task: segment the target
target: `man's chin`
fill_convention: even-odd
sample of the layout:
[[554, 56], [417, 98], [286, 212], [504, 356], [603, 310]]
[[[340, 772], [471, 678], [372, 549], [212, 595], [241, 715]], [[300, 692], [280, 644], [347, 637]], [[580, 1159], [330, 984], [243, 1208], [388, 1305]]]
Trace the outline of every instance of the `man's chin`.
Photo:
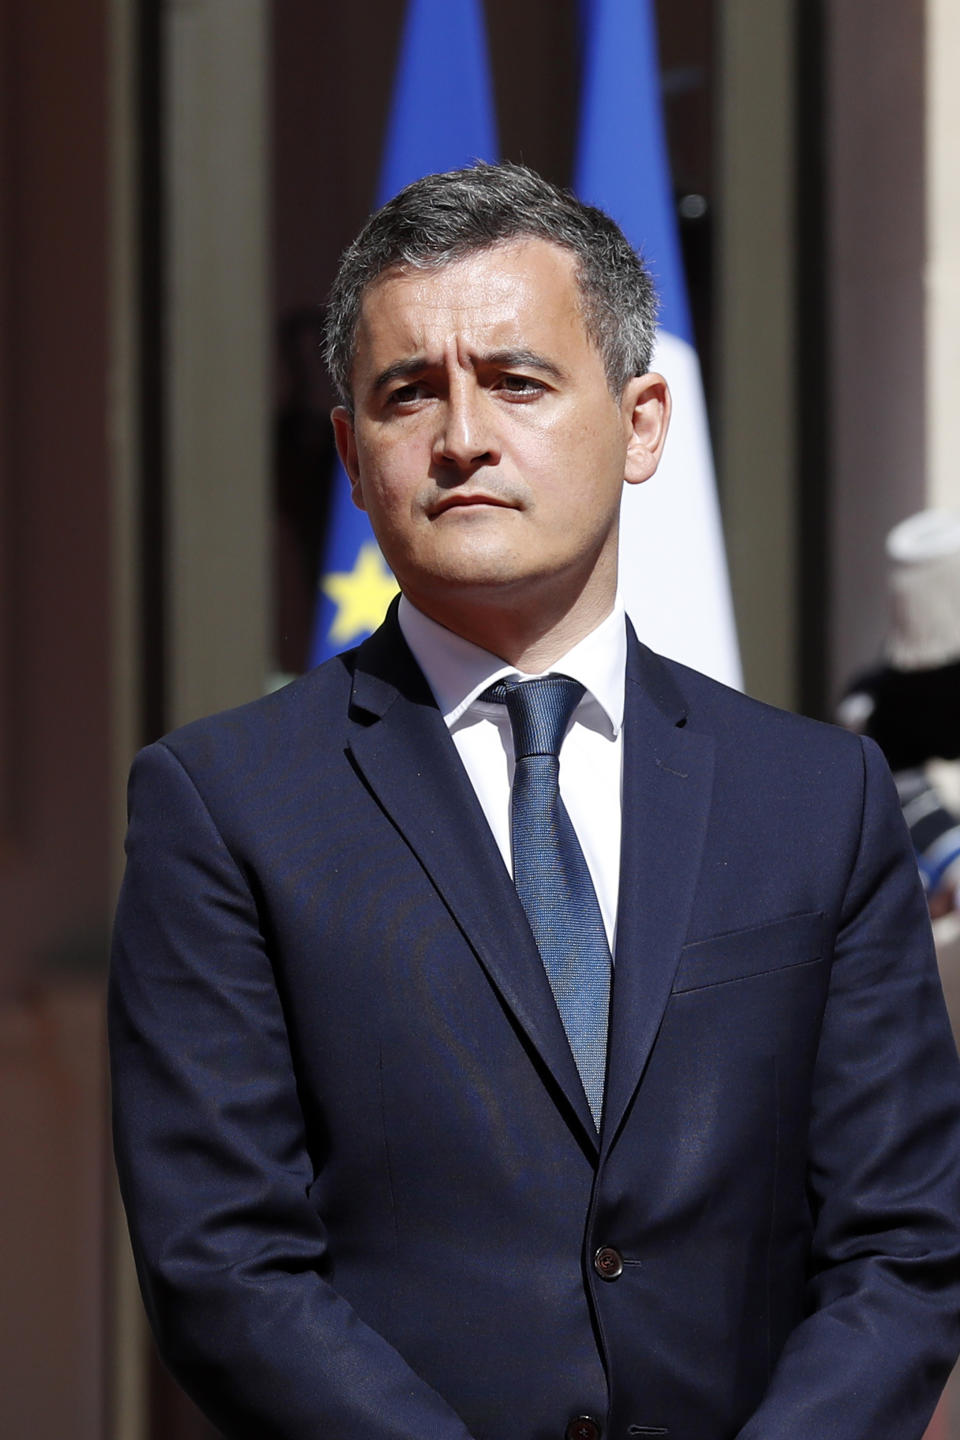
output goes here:
[[463, 601], [496, 603], [499, 598], [514, 598], [524, 587], [526, 579], [515, 572], [479, 567], [455, 572], [444, 571], [428, 576], [420, 574], [414, 586], [401, 584], [401, 588], [416, 603], [415, 594], [429, 595], [444, 603], [457, 605]]
[[420, 568], [411, 584], [397, 575], [401, 588], [413, 604], [443, 623], [443, 613], [457, 614], [474, 607], [509, 610], [516, 614], [522, 610], [533, 612], [545, 604], [550, 605], [550, 597], [555, 588], [555, 576], [549, 572], [541, 573], [518, 563], [510, 563], [490, 557], [486, 560], [439, 567], [429, 573]]
[[442, 548], [430, 558], [419, 554], [411, 565], [399, 559], [393, 569], [401, 586], [408, 594], [415, 590], [431, 590], [452, 595], [512, 588], [532, 579], [529, 560], [512, 547], [477, 544]]

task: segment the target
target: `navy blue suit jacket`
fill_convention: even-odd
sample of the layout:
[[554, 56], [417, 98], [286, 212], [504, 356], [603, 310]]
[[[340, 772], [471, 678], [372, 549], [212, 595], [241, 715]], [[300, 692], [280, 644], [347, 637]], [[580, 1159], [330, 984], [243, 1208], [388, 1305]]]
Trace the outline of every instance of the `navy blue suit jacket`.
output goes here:
[[[599, 1143], [526, 917], [440, 715], [392, 617], [370, 641], [261, 702], [189, 726], [143, 752], [133, 768], [128, 866], [118, 917], [110, 1009], [118, 1164], [147, 1306], [166, 1362], [227, 1436], [298, 1440], [559, 1440], [572, 1416], [593, 1415], [609, 1437], [668, 1435], [678, 1440], [903, 1440], [920, 1437], [958, 1341], [960, 1162], [957, 1059], [942, 1005], [923, 898], [888, 772], [870, 743], [751, 701], [630, 642], [626, 703], [622, 865], [605, 1112]], [[623, 1273], [604, 1280], [593, 1264], [598, 1246], [619, 1251]]]

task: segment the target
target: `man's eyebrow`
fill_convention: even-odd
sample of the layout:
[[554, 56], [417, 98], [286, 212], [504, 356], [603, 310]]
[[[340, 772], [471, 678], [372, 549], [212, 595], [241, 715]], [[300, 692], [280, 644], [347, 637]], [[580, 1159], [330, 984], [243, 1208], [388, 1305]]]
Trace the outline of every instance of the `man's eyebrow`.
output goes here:
[[[475, 358], [477, 367], [494, 367], [502, 369], [526, 368], [537, 370], [557, 380], [564, 378], [564, 372], [553, 362], [544, 356], [525, 348], [506, 348], [478, 354]], [[408, 380], [420, 376], [440, 361], [432, 361], [426, 354], [420, 353], [395, 362], [384, 369], [374, 378], [373, 389], [378, 392], [397, 380]]]
[[374, 390], [378, 391], [398, 379], [409, 379], [420, 374], [429, 367], [429, 359], [423, 354], [418, 354], [396, 362], [387, 367], [376, 376], [373, 383]]
[[535, 369], [558, 380], [564, 378], [564, 372], [553, 362], [546, 357], [530, 350], [521, 348], [507, 348], [485, 353], [477, 357], [478, 363], [505, 369], [522, 368]]

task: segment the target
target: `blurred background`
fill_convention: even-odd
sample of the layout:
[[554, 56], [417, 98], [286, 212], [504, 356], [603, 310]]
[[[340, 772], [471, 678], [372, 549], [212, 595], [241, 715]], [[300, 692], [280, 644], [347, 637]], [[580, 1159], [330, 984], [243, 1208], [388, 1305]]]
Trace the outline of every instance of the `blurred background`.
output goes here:
[[[338, 255], [374, 203], [405, 9], [392, 0], [0, 0], [0, 1160], [0, 1434], [34, 1440], [208, 1440], [212, 1433], [156, 1363], [141, 1315], [111, 1175], [102, 1004], [110, 917], [121, 870], [125, 776], [134, 750], [185, 719], [250, 698], [306, 664], [331, 490], [330, 392], [315, 348], [322, 305]], [[883, 538], [893, 524], [928, 505], [960, 507], [960, 7], [952, 0], [659, 0], [660, 78], [676, 215], [710, 424], [745, 688], [766, 700], [829, 718], [847, 677], [879, 655], [887, 623]], [[500, 153], [571, 183], [583, 72], [577, 0], [487, 0], [483, 7]], [[936, 1433], [960, 1437], [944, 1409]]]

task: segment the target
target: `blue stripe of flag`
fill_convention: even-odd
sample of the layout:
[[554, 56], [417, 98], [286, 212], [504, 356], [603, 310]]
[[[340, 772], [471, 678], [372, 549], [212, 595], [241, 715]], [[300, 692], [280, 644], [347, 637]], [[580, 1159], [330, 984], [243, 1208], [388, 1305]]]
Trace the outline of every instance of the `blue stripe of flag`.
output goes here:
[[580, 198], [603, 209], [618, 222], [628, 239], [649, 261], [661, 300], [660, 326], [692, 344], [693, 337], [676, 220], [663, 121], [656, 30], [652, 0], [581, 0], [583, 65], [580, 131], [573, 186]]

